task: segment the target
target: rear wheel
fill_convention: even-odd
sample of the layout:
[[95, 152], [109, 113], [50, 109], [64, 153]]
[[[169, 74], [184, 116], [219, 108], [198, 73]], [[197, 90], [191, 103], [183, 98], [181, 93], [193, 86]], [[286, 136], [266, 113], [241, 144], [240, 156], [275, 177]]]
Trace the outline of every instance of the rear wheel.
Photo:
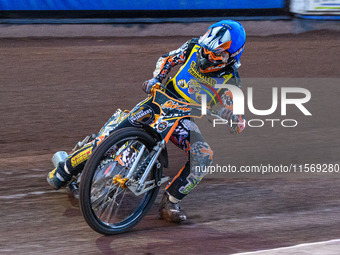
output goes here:
[[[155, 139], [143, 130], [136, 128], [126, 128], [115, 132], [102, 142], [99, 147], [95, 149], [93, 153], [87, 162], [83, 171], [80, 184], [80, 205], [83, 216], [90, 227], [99, 233], [106, 235], [118, 234], [126, 231], [135, 226], [145, 215], [153, 204], [159, 190], [158, 185], [143, 194], [137, 196], [123, 184], [127, 181], [126, 177], [137, 156], [145, 145], [145, 149], [139, 162], [139, 166], [149, 154], [156, 143]], [[161, 176], [162, 167], [157, 168], [153, 167], [145, 181], [151, 181], [157, 179], [157, 176]]]

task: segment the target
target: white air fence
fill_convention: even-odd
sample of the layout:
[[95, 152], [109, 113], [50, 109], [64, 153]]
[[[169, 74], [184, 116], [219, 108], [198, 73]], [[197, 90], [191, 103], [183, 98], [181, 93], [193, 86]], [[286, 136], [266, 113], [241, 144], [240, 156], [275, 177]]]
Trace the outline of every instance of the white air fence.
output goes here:
[[314, 15], [340, 15], [340, 0], [291, 0], [290, 4], [290, 8], [291, 12], [299, 14]]

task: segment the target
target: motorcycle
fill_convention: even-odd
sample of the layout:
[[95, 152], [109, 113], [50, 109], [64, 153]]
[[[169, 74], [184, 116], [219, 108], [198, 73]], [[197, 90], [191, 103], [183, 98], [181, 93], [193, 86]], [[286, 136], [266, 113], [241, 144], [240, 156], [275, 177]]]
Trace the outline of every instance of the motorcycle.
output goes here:
[[[220, 115], [211, 107], [223, 105], [219, 94], [224, 93], [221, 88], [216, 91], [214, 87], [218, 84], [226, 84], [233, 80], [237, 86], [241, 86], [237, 71], [218, 77], [203, 76], [198, 70], [196, 64], [197, 54], [200, 48], [197, 44], [185, 64], [181, 67], [174, 77], [168, 80], [165, 86], [159, 83], [153, 87], [150, 96], [135, 106], [130, 112], [118, 110], [98, 134], [86, 138], [75, 147], [73, 151], [83, 147], [92, 140], [96, 140], [96, 149], [89, 148], [90, 155], [81, 174], [70, 182], [67, 186], [67, 190], [80, 199], [80, 206], [83, 216], [90, 227], [99, 233], [106, 235], [118, 234], [126, 231], [138, 224], [146, 214], [154, 202], [161, 185], [169, 180], [168, 176], [163, 176], [163, 168], [168, 168], [168, 159], [166, 146], [181, 118], [202, 118], [201, 106], [204, 102], [210, 102], [206, 114], [221, 119]], [[57, 152], [52, 161], [55, 166], [67, 157], [67, 153]], [[225, 103], [231, 105], [231, 99]]]
[[[75, 198], [79, 198], [81, 211], [87, 223], [92, 229], [101, 234], [110, 235], [126, 232], [138, 224], [150, 209], [156, 198], [161, 185], [171, 178], [163, 175], [163, 168], [168, 168], [168, 158], [166, 146], [180, 119], [185, 118], [202, 118], [201, 105], [184, 102], [168, 95], [166, 86], [159, 83], [152, 88], [151, 96], [140, 103], [129, 113], [118, 110], [114, 116], [115, 130], [99, 144], [87, 161], [81, 174], [75, 178], [67, 185], [66, 190], [71, 193]], [[92, 139], [104, 136], [103, 130], [97, 135], [89, 136], [77, 144], [73, 151], [77, 150], [86, 144]], [[52, 161], [55, 165], [68, 155], [64, 152], [59, 152], [54, 155]], [[221, 118], [215, 113], [208, 111], [209, 115]]]

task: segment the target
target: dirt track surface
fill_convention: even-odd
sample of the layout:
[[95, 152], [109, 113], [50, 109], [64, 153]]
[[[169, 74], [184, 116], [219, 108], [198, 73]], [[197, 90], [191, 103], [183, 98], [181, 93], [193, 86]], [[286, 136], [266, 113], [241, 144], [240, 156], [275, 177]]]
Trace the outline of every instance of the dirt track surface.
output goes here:
[[[116, 108], [130, 109], [145, 96], [140, 87], [143, 81], [150, 78], [158, 57], [164, 53], [177, 48], [190, 37], [174, 38], [145, 37], [137, 38], [17, 39], [1, 39], [0, 78], [0, 144], [0, 203], [0, 254], [149, 254], [229, 254], [340, 238], [340, 179], [337, 175], [271, 176], [267, 178], [228, 178], [221, 176], [209, 176], [181, 203], [190, 220], [181, 226], [165, 223], [157, 218], [157, 202], [143, 221], [130, 232], [119, 236], [105, 237], [93, 232], [85, 223], [79, 210], [78, 202], [62, 191], [52, 191], [44, 180], [51, 167], [50, 159], [55, 151], [71, 149], [75, 143], [87, 135], [98, 131]], [[300, 112], [293, 112], [292, 118], [302, 119], [298, 129], [270, 128], [250, 129], [239, 136], [230, 138], [228, 157], [233, 164], [268, 164], [339, 163], [340, 148], [338, 103], [340, 70], [339, 60], [340, 44], [340, 33], [322, 31], [295, 35], [286, 35], [248, 38], [240, 72], [244, 80], [244, 87], [253, 86], [252, 81], [262, 81], [259, 91], [266, 94], [267, 80], [276, 81], [279, 87], [289, 81], [311, 90], [312, 99], [308, 106], [313, 114], [312, 118], [302, 117]], [[171, 177], [176, 174], [178, 165], [185, 163], [185, 155], [169, 144], [170, 168], [166, 171]], [[218, 141], [211, 141], [211, 146], [218, 148]], [[224, 162], [222, 156], [217, 156], [217, 162]]]

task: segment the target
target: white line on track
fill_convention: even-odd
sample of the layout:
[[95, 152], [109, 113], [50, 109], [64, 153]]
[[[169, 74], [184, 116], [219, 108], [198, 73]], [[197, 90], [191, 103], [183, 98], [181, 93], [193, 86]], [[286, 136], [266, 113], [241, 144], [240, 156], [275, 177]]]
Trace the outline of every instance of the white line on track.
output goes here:
[[279, 254], [281, 255], [292, 254], [325, 255], [332, 255], [339, 254], [340, 248], [340, 239], [334, 239], [332, 240], [325, 241], [310, 243], [305, 243], [287, 247], [276, 248], [267, 250], [263, 250], [251, 252], [239, 253], [233, 255], [259, 255], [257, 254], [266, 255]]
[[52, 193], [59, 192], [61, 191], [52, 190], [50, 191], [37, 191], [25, 193], [9, 195], [5, 196], [0, 196], [0, 200], [5, 200], [16, 199], [20, 199], [27, 196], [32, 195], [40, 195], [48, 193]]

